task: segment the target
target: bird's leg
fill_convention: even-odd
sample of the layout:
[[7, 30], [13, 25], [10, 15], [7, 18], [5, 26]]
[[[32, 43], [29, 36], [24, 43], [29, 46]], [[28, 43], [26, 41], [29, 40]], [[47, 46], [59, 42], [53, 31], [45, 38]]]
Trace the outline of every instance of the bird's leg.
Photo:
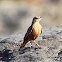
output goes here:
[[38, 46], [40, 45], [38, 43], [34, 41], [34, 43]]
[[32, 41], [30, 41], [30, 47], [32, 47]]
[[42, 40], [43, 40], [42, 36], [41, 39]]

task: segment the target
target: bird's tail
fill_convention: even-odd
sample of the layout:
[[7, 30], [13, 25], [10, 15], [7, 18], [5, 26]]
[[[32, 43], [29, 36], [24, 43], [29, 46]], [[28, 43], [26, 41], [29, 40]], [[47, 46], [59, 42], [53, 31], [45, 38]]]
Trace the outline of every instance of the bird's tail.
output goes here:
[[25, 46], [28, 42], [29, 41], [25, 41], [21, 44], [20, 48], [26, 47]]

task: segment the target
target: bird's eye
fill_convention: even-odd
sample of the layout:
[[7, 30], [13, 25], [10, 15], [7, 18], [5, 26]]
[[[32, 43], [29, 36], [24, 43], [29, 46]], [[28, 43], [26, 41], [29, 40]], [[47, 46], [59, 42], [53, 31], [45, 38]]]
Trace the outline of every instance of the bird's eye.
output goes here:
[[36, 18], [34, 19], [39, 19], [37, 18]]

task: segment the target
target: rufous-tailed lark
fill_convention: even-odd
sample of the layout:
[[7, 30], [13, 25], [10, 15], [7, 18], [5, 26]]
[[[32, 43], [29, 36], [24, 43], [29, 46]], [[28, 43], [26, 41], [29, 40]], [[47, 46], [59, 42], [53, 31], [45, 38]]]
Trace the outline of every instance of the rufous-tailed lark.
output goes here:
[[42, 32], [42, 27], [39, 23], [39, 22], [41, 19], [41, 17], [34, 17], [32, 21], [32, 23], [30, 27], [28, 29], [24, 37], [24, 41], [20, 47], [20, 48], [25, 47], [25, 46], [29, 41], [32, 42], [31, 40], [33, 40], [35, 44], [39, 46], [38, 43], [35, 42], [35, 41], [39, 36]]

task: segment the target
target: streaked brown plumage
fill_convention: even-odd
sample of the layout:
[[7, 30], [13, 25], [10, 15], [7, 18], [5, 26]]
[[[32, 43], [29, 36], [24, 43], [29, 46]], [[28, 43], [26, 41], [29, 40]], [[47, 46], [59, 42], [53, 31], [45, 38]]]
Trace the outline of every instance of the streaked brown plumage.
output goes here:
[[23, 44], [19, 47], [22, 48], [20, 47], [25, 47], [25, 46], [29, 41], [37, 39], [42, 32], [42, 28], [40, 24], [39, 25], [40, 17], [34, 17], [31, 25], [28, 29], [25, 35]]

